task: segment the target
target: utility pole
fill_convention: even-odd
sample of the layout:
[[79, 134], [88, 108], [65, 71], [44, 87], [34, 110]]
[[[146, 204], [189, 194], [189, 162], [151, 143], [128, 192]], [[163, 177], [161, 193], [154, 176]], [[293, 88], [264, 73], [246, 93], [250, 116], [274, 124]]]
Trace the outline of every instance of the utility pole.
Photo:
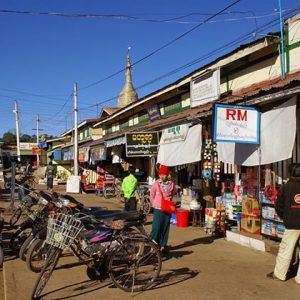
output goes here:
[[[37, 116], [36, 132], [37, 142], [37, 147], [39, 144], [39, 124], [40, 120], [39, 117], [39, 113]], [[40, 163], [39, 159], [39, 155], [37, 152], [37, 166], [38, 168]]]
[[[41, 129], [39, 125], [40, 121], [39, 114], [37, 114], [36, 124], [36, 128], [35, 128], [31, 130], [36, 130], [36, 135], [37, 143], [37, 147], [39, 144], [39, 132], [43, 130], [44, 129]], [[37, 167], [39, 167], [40, 163], [40, 158], [38, 153], [37, 155]]]
[[283, 33], [284, 26], [282, 16], [282, 5], [281, 0], [278, 0], [279, 8], [280, 26], [281, 39], [280, 37], [281, 45], [281, 77], [283, 81], [285, 78], [285, 59], [284, 42], [284, 31]]
[[77, 88], [77, 82], [75, 82], [74, 85], [74, 175], [77, 176], [78, 176], [78, 107]]
[[16, 99], [14, 103], [14, 108], [13, 112], [15, 113], [16, 127], [16, 131], [17, 147], [17, 158], [20, 163], [21, 158], [20, 160], [20, 146], [19, 129], [19, 118], [18, 103]]

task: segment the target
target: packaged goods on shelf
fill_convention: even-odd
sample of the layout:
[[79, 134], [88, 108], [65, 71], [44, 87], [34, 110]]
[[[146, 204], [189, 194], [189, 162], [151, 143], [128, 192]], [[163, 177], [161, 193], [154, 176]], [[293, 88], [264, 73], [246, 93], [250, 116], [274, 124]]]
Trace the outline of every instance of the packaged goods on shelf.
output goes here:
[[258, 201], [256, 198], [247, 196], [245, 196], [243, 197], [242, 208], [242, 212], [243, 214], [259, 216], [260, 214], [260, 206]]
[[259, 234], [260, 232], [260, 219], [259, 217], [255, 215], [251, 215], [242, 213], [241, 218], [241, 231], [244, 232], [254, 234]]

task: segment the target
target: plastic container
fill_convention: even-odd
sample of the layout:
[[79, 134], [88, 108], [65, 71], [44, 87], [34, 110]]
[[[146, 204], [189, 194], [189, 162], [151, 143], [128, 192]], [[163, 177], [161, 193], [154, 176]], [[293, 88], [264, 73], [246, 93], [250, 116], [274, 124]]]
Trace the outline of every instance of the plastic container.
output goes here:
[[177, 210], [176, 213], [177, 221], [176, 226], [179, 227], [188, 227], [189, 221], [189, 210]]
[[170, 221], [171, 225], [172, 225], [176, 226], [177, 222], [177, 220], [176, 213], [173, 213], [172, 212]]

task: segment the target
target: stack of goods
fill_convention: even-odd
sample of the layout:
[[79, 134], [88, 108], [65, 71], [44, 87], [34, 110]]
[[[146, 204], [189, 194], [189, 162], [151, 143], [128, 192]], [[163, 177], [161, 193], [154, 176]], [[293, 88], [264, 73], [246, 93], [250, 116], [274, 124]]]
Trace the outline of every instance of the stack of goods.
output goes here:
[[190, 203], [190, 209], [193, 210], [199, 210], [200, 208], [200, 204], [198, 202], [198, 193], [194, 191], [192, 191], [192, 199]]
[[205, 211], [205, 224], [204, 228], [206, 233], [210, 234], [214, 234], [216, 229], [216, 222], [217, 210], [213, 208], [206, 208]]
[[285, 229], [283, 222], [276, 213], [273, 201], [269, 200], [262, 191], [260, 195], [260, 196], [262, 208], [262, 217], [261, 234], [269, 236], [275, 238], [279, 238], [280, 240], [283, 236]]
[[216, 234], [221, 235], [219, 236], [224, 236], [226, 231], [226, 225], [225, 221], [226, 217], [226, 213], [225, 210], [219, 210], [221, 211], [217, 211], [216, 218], [216, 228], [215, 230]]
[[253, 197], [248, 196], [244, 196], [243, 199], [242, 207], [241, 226], [241, 231], [248, 233], [255, 234], [259, 234], [260, 232], [260, 212], [259, 203], [257, 199]]

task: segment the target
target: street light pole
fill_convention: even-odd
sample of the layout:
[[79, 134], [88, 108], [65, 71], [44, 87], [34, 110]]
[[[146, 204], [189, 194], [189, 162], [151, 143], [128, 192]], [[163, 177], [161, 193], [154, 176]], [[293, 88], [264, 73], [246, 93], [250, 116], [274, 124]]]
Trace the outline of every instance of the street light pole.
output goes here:
[[77, 176], [78, 176], [78, 108], [77, 87], [77, 82], [75, 82], [74, 85], [74, 175]]
[[[37, 116], [36, 134], [37, 140], [37, 147], [39, 144], [39, 124], [40, 120], [39, 117], [39, 113]], [[37, 166], [38, 168], [40, 163], [39, 159], [39, 155], [37, 152]]]
[[20, 146], [19, 129], [19, 118], [18, 103], [16, 99], [14, 103], [14, 108], [13, 112], [15, 113], [16, 127], [16, 131], [17, 147], [17, 156], [19, 163], [21, 159], [20, 158]]

